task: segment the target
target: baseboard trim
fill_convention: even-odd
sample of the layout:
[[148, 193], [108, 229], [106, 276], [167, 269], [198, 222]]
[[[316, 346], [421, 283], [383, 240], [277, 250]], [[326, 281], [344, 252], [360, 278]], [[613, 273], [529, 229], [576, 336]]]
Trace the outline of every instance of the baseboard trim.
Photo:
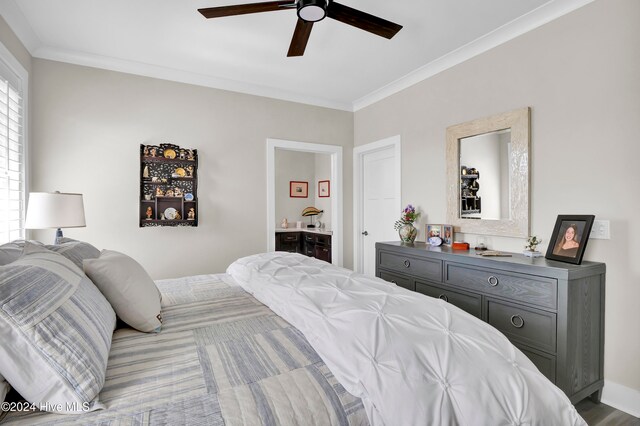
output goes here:
[[640, 417], [640, 391], [619, 384], [605, 379], [601, 401], [606, 404], [637, 417]]

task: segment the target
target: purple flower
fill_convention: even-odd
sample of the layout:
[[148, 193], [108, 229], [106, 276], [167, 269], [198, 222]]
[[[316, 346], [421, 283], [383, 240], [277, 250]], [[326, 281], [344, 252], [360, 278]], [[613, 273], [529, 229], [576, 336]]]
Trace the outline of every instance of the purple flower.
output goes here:
[[398, 221], [395, 222], [394, 229], [398, 230], [402, 226], [407, 224], [411, 224], [415, 221], [420, 217], [420, 213], [417, 213], [415, 207], [409, 203], [402, 212], [401, 217]]

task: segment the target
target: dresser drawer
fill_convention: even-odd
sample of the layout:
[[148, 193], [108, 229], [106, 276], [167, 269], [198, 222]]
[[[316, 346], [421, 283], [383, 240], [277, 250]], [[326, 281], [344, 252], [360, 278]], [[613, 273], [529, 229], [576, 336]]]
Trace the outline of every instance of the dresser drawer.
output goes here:
[[447, 289], [429, 284], [416, 281], [416, 291], [431, 297], [438, 298], [450, 303], [479, 318], [482, 316], [482, 303], [480, 295], [472, 295]]
[[557, 309], [557, 281], [553, 279], [524, 274], [514, 273], [470, 266], [461, 264], [445, 262], [445, 283], [488, 294], [537, 305], [554, 309]]
[[540, 371], [547, 378], [554, 383], [556, 379], [556, 357], [548, 354], [535, 352], [531, 350], [520, 345], [515, 345], [519, 349], [527, 356]]
[[328, 235], [318, 234], [315, 236], [315, 240], [316, 244], [321, 245], [330, 246], [331, 244], [331, 236]]
[[398, 275], [381, 271], [379, 273], [379, 277], [386, 281], [393, 283], [408, 290], [415, 291], [413, 280], [408, 277], [405, 277]]
[[294, 233], [280, 233], [280, 241], [283, 243], [298, 242], [299, 240], [300, 233], [296, 232]]
[[315, 243], [315, 235], [313, 234], [307, 233], [303, 233], [304, 237], [304, 241], [310, 243]]
[[548, 352], [555, 353], [556, 349], [556, 314], [514, 304], [489, 299], [487, 302], [487, 322], [503, 333], [514, 342], [520, 343]]
[[441, 282], [442, 280], [442, 261], [435, 259], [428, 259], [420, 258], [382, 251], [379, 254], [379, 267], [396, 271], [407, 274], [414, 275], [427, 280]]

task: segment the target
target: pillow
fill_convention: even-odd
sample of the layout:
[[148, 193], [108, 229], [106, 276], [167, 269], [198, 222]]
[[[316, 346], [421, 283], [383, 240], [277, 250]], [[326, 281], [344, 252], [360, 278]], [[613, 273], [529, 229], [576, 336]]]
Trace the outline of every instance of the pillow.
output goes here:
[[[6, 265], [18, 259], [22, 255], [24, 246], [26, 242], [25, 240], [16, 240], [9, 243], [4, 244], [0, 246], [0, 266]], [[42, 243], [35, 241], [28, 241], [33, 244], [42, 245]]]
[[46, 248], [62, 255], [73, 262], [81, 271], [83, 268], [83, 260], [88, 259], [96, 258], [100, 256], [100, 251], [95, 247], [89, 243], [75, 240], [68, 238], [62, 238], [59, 245], [45, 245]]
[[11, 264], [0, 267], [0, 342], [0, 372], [22, 397], [47, 411], [63, 413], [78, 413], [103, 408], [96, 398], [104, 383], [108, 356], [115, 323], [115, 313], [105, 298], [75, 264], [64, 257], [45, 248], [26, 243], [23, 256]]
[[161, 313], [161, 299], [159, 291], [154, 282], [141, 265], [129, 256], [115, 251], [103, 250], [98, 259], [85, 259], [84, 264], [84, 270], [87, 275], [100, 290], [111, 304], [119, 318], [132, 327], [142, 332], [159, 332], [162, 324]]

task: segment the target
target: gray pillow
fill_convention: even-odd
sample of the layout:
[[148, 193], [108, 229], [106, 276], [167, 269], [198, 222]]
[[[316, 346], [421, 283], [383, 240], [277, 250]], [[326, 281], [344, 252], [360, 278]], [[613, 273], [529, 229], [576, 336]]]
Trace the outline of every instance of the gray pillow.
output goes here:
[[[0, 246], [0, 266], [6, 265], [18, 259], [22, 254], [24, 246], [27, 241], [23, 240], [14, 240], [14, 241], [4, 244]], [[42, 243], [35, 241], [29, 241], [30, 243], [38, 245], [42, 245]]]
[[84, 264], [84, 270], [87, 275], [100, 290], [111, 304], [119, 318], [132, 327], [142, 332], [159, 332], [162, 324], [161, 313], [161, 300], [160, 293], [154, 282], [142, 266], [129, 256], [115, 251], [103, 250], [99, 258], [93, 259], [85, 259]]
[[0, 267], [0, 342], [0, 372], [27, 401], [60, 413], [78, 413], [103, 408], [96, 398], [104, 383], [108, 356], [115, 323], [115, 313], [103, 295], [74, 263], [62, 256], [43, 247], [25, 243], [23, 256], [11, 264]]
[[73, 262], [79, 269], [83, 270], [83, 260], [96, 258], [100, 256], [100, 251], [95, 247], [89, 243], [66, 238], [62, 238], [60, 244], [54, 245], [45, 245], [46, 248], [62, 255]]

